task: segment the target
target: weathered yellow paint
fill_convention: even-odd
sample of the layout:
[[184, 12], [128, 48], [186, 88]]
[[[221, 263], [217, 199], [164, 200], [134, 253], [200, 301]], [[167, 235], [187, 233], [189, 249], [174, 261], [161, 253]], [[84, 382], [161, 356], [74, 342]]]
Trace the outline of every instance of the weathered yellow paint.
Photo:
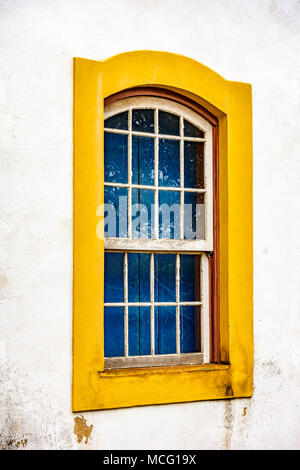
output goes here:
[[[76, 57], [74, 71], [74, 244], [73, 411], [114, 408], [131, 406], [251, 396], [253, 387], [253, 361], [252, 288], [253, 282], [252, 249], [252, 117], [251, 85], [227, 81], [204, 65], [182, 56], [162, 52], [138, 51], [115, 56], [101, 63]], [[99, 220], [96, 216], [96, 207], [103, 202], [103, 108], [104, 98], [123, 89], [144, 85], [166, 87], [191, 97], [211, 111], [219, 120], [220, 171], [220, 275], [221, 331], [221, 359], [229, 364], [170, 367], [113, 371], [104, 371], [103, 332], [103, 276], [104, 242], [96, 236], [96, 227]]]
[[73, 183], [74, 195], [73, 282], [73, 407], [76, 410], [84, 395], [84, 401], [92, 407], [91, 387], [88, 379], [91, 372], [103, 369], [104, 362], [103, 331], [103, 309], [104, 241], [96, 237], [96, 207], [104, 200], [104, 190], [103, 186], [104, 170], [103, 159], [101, 155], [103, 151], [103, 100], [101, 100], [101, 88], [99, 80], [99, 64], [95, 61], [75, 61], [74, 72], [76, 78], [74, 86], [74, 178]]

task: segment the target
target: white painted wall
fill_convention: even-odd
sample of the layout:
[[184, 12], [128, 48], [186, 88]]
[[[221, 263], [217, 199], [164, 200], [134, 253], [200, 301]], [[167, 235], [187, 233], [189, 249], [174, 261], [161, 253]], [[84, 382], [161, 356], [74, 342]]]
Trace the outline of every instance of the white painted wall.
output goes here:
[[[300, 236], [300, 131], [299, 126], [300, 104], [300, 4], [297, 0], [0, 0], [0, 176], [1, 232], [0, 285], [1, 313], [0, 354], [1, 372], [0, 407], [1, 447], [16, 448], [22, 442], [29, 449], [78, 448], [174, 448], [182, 449], [247, 448], [300, 448], [300, 410], [299, 406], [300, 368]], [[78, 444], [73, 432], [75, 415], [70, 412], [71, 385], [72, 277], [72, 57], [77, 56], [100, 60], [121, 52], [138, 49], [164, 50], [189, 56], [207, 65], [228, 79], [253, 83], [254, 139], [254, 249], [255, 393], [252, 399], [158, 406], [84, 413], [87, 423], [94, 425], [88, 444]]]

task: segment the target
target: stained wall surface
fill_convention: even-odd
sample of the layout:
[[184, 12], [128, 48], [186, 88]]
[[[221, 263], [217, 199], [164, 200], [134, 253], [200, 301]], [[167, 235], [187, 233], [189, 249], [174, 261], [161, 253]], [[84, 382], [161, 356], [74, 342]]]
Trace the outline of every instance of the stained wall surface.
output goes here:
[[[116, 0], [25, 0], [0, 0], [0, 235], [1, 239], [0, 278], [0, 447], [36, 449], [125, 449], [129, 448], [174, 449], [245, 449], [300, 448], [299, 370], [300, 316], [300, 123], [300, 3], [296, 0]], [[119, 53], [138, 49], [161, 50], [186, 55], [210, 67], [227, 79], [253, 83], [254, 175], [254, 308], [255, 354], [254, 397], [249, 399], [192, 403], [71, 414], [72, 323], [72, 60], [74, 56], [102, 60]]]

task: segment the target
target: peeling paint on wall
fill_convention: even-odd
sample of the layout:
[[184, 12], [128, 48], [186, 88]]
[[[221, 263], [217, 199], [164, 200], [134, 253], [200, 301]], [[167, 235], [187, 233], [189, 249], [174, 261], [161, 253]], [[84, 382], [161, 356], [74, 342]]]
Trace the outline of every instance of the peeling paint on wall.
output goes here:
[[16, 441], [14, 438], [8, 437], [3, 440], [1, 436], [0, 437], [0, 449], [3, 450], [11, 450], [16, 449], [23, 448], [27, 446], [27, 439], [23, 439]]
[[233, 418], [234, 420], [232, 409], [232, 401], [230, 400], [226, 400], [225, 403], [224, 422], [225, 434], [224, 441], [224, 445], [225, 449], [230, 450], [231, 448], [232, 433], [233, 423]]
[[276, 376], [281, 374], [281, 370], [276, 362], [272, 360], [268, 361], [266, 361], [261, 364], [264, 371], [264, 374], [269, 376], [271, 377]]
[[88, 426], [86, 423], [86, 419], [82, 416], [80, 417], [75, 417], [74, 420], [74, 433], [77, 437], [77, 442], [80, 444], [85, 437], [85, 444], [87, 444], [91, 433], [93, 428], [93, 425]]

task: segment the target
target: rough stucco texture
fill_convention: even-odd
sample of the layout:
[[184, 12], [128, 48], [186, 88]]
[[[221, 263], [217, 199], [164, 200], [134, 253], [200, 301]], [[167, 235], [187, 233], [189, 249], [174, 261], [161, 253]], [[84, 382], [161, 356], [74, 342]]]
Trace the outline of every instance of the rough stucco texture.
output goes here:
[[[213, 449], [300, 448], [299, 370], [300, 310], [300, 224], [299, 201], [300, 173], [299, 87], [300, 57], [300, 3], [296, 0], [215, 0], [113, 0], [99, 0], [29, 1], [0, 0], [0, 158], [1, 250], [0, 273], [1, 324], [0, 351], [1, 376], [0, 409], [0, 447], [5, 448], [49, 449], [166, 448]], [[254, 163], [254, 315], [255, 337], [255, 390], [253, 399], [158, 406], [85, 413], [81, 415], [71, 414], [72, 252], [72, 57], [77, 56], [102, 60], [117, 53], [138, 49], [164, 50], [189, 56], [207, 65], [228, 79], [249, 82], [253, 85]]]

